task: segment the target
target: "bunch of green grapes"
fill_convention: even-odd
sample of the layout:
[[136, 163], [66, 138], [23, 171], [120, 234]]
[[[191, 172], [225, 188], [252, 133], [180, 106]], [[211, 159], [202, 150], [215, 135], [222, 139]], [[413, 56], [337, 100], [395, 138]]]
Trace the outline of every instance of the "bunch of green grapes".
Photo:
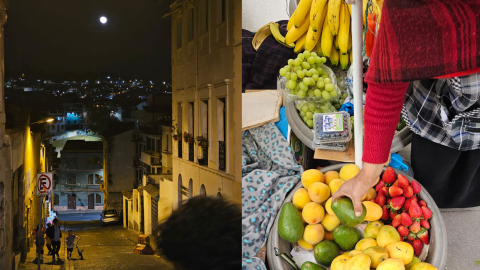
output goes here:
[[324, 113], [335, 112], [336, 108], [329, 102], [322, 98], [319, 98], [319, 99], [315, 101], [299, 102], [296, 107], [305, 124], [307, 124], [308, 127], [313, 128], [313, 115], [317, 113]]
[[337, 97], [337, 93], [327, 72], [322, 69], [321, 65], [327, 61], [325, 57], [319, 57], [316, 53], [306, 50], [302, 53], [299, 53], [296, 59], [289, 59], [287, 63], [289, 64], [279, 70], [280, 75], [287, 79], [286, 88], [290, 90], [290, 94], [296, 95], [300, 98], [309, 97], [321, 97], [326, 100]]

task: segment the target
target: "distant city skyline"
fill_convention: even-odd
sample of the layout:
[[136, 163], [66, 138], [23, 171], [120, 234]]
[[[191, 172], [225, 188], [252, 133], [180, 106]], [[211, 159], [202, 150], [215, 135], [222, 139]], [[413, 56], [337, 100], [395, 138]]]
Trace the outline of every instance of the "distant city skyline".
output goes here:
[[[170, 9], [171, 0], [143, 0], [134, 3], [126, 0], [78, 1], [50, 0], [48, 1], [14, 0], [7, 11], [8, 20], [5, 26], [5, 63], [6, 77], [18, 77], [23, 73], [30, 79], [45, 78], [56, 80], [90, 79], [109, 76], [134, 78], [153, 81], [160, 83], [171, 81], [171, 20], [162, 18]], [[109, 20], [103, 25], [98, 19], [103, 15]]]

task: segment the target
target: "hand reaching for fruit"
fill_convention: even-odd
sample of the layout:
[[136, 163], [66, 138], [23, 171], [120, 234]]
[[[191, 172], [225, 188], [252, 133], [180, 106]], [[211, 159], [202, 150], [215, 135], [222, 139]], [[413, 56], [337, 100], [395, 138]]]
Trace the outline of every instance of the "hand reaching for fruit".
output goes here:
[[377, 164], [363, 163], [363, 167], [358, 174], [351, 179], [347, 181], [334, 193], [332, 197], [332, 201], [344, 196], [348, 197], [352, 200], [356, 217], [362, 215], [362, 198], [366, 195], [368, 190], [372, 187], [377, 179], [380, 175], [383, 169], [383, 164]]

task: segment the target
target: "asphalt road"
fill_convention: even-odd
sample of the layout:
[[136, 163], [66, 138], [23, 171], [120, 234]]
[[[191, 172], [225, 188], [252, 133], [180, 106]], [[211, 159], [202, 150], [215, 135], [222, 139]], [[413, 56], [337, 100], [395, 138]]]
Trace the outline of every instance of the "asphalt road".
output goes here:
[[59, 212], [57, 216], [61, 221], [93, 221], [100, 220], [100, 217], [101, 211], [97, 211], [95, 212], [74, 212], [76, 213], [68, 212]]

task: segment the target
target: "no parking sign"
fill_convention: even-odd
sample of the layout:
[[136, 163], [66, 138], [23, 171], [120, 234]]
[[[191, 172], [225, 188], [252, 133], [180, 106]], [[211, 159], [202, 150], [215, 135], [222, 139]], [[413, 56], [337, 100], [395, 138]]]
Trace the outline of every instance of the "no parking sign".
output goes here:
[[52, 184], [53, 177], [53, 173], [41, 173], [37, 174], [37, 195], [43, 195], [52, 194], [53, 192], [53, 182]]

